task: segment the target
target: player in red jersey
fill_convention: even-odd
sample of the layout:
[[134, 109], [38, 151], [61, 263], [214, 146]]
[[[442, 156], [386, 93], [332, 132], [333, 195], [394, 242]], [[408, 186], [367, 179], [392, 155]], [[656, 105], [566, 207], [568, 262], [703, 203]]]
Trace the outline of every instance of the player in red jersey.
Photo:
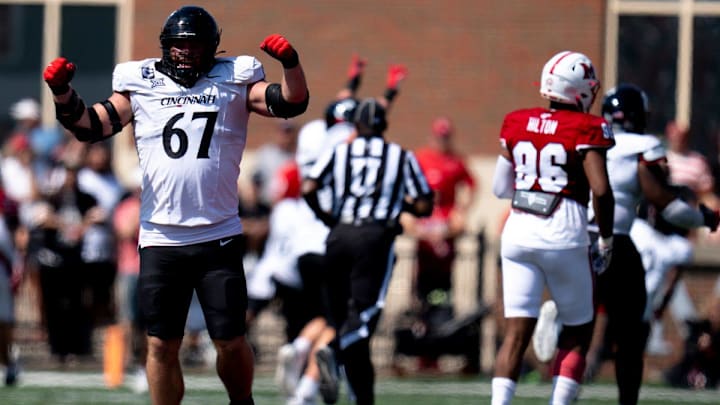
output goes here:
[[[514, 111], [505, 117], [500, 136], [502, 151], [498, 159], [493, 184], [493, 193], [500, 198], [511, 198], [513, 208], [502, 231], [501, 246], [503, 297], [506, 322], [506, 334], [497, 355], [492, 386], [492, 405], [510, 404], [515, 391], [522, 358], [532, 336], [539, 314], [545, 287], [557, 304], [558, 318], [563, 325], [553, 366], [553, 388], [550, 404], [569, 404], [576, 397], [582, 377], [593, 328], [593, 268], [600, 270], [605, 266], [612, 250], [612, 230], [614, 210], [614, 199], [607, 175], [605, 152], [614, 145], [613, 133], [603, 118], [588, 113], [599, 88], [592, 63], [588, 57], [577, 52], [565, 51], [553, 56], [544, 66], [541, 77], [540, 94], [551, 102], [549, 108], [533, 108]], [[589, 248], [591, 243], [587, 230], [587, 208], [590, 190], [600, 232], [596, 259], [591, 266]]]
[[[467, 213], [473, 200], [476, 184], [465, 163], [463, 156], [457, 153], [453, 145], [454, 127], [448, 117], [437, 117], [432, 123], [428, 144], [416, 151], [417, 160], [435, 194], [435, 206], [430, 217], [422, 218], [406, 215], [402, 218], [405, 231], [416, 238], [416, 261], [413, 280], [413, 311], [417, 312], [428, 334], [433, 333], [433, 329], [441, 326], [441, 321], [450, 321], [445, 316], [453, 316], [451, 309], [452, 268], [456, 257], [456, 239], [466, 231]], [[466, 352], [466, 365], [463, 371], [475, 373], [479, 371], [479, 357], [474, 349]], [[437, 356], [421, 356], [419, 364], [420, 369], [437, 369]]]

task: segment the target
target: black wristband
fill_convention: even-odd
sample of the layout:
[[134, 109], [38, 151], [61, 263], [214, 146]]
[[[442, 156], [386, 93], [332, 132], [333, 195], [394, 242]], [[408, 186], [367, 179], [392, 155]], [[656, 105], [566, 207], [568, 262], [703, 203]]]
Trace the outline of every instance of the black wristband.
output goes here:
[[395, 98], [398, 92], [398, 90], [397, 89], [387, 88], [384, 93], [384, 98], [390, 102], [391, 101]]
[[295, 67], [299, 64], [299, 56], [298, 54], [294, 49], [292, 54], [289, 58], [280, 60], [284, 69], [291, 69]]
[[58, 86], [53, 86], [49, 85], [50, 89], [53, 94], [54, 95], [59, 96], [57, 95], [62, 95], [68, 92], [70, 88], [68, 83]]
[[360, 85], [361, 80], [361, 76], [359, 75], [354, 75], [348, 82], [346, 86], [347, 89], [354, 93], [356, 92]]

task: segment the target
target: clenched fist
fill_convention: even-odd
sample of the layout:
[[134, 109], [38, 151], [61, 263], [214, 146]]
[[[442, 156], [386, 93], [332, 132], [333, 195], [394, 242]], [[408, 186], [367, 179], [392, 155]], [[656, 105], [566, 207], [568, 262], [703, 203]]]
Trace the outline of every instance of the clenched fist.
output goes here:
[[366, 59], [362, 58], [357, 54], [353, 54], [351, 63], [348, 69], [347, 75], [349, 79], [353, 79], [363, 74], [364, 73], [364, 69], [367, 63]]
[[394, 64], [389, 66], [387, 74], [386, 83], [386, 87], [389, 89], [396, 89], [401, 81], [407, 76], [408, 70], [406, 66], [398, 64]]
[[299, 60], [298, 54], [286, 38], [279, 34], [271, 34], [262, 41], [260, 48], [272, 57], [280, 61], [285, 69], [291, 69], [298, 65]]
[[69, 84], [73, 77], [77, 66], [63, 57], [58, 57], [51, 62], [45, 69], [43, 73], [43, 77], [53, 93], [53, 94], [58, 95], [65, 94], [69, 89]]

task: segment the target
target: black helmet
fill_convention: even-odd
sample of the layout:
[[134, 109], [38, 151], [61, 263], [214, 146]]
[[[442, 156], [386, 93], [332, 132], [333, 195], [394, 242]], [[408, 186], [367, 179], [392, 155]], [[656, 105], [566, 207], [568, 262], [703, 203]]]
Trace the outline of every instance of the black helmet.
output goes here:
[[649, 113], [649, 105], [647, 97], [643, 90], [637, 86], [632, 84], [620, 84], [606, 93], [602, 105], [602, 114], [606, 121], [626, 131], [643, 134], [647, 125], [647, 116]]
[[363, 135], [375, 135], [382, 134], [387, 127], [386, 114], [385, 108], [374, 98], [366, 98], [361, 101], [356, 108], [352, 120], [358, 130], [358, 134]]
[[353, 114], [358, 103], [356, 99], [352, 98], [347, 98], [331, 102], [326, 108], [325, 115], [326, 128], [329, 128], [340, 122], [351, 122]]
[[[205, 9], [195, 6], [184, 6], [171, 13], [166, 20], [159, 37], [163, 53], [161, 61], [156, 68], [166, 74], [179, 83], [187, 87], [192, 87], [199, 78], [210, 70], [214, 64], [216, 51], [220, 41], [220, 32], [215, 20]], [[170, 51], [174, 40], [181, 40], [190, 39], [200, 40], [205, 46], [200, 56], [201, 62], [198, 66], [185, 67], [180, 65], [179, 61], [172, 59]]]

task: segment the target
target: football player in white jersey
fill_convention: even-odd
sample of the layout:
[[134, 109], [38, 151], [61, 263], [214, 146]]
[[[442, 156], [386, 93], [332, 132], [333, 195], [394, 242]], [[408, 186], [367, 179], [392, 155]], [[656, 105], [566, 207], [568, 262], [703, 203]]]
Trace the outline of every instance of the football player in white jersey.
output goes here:
[[217, 369], [232, 404], [252, 404], [253, 354], [246, 340], [245, 312], [247, 304], [246, 286], [242, 264], [241, 222], [237, 214], [238, 198], [236, 182], [246, 139], [249, 114], [253, 112], [262, 116], [287, 118], [300, 115], [306, 110], [309, 98], [306, 80], [296, 51], [286, 38], [278, 34], [268, 35], [259, 47], [284, 65], [281, 83], [268, 83], [260, 60], [252, 56], [216, 57], [221, 34], [215, 20], [203, 7], [186, 6], [173, 11], [165, 21], [160, 36], [162, 57], [117, 64], [113, 76], [113, 93], [108, 99], [87, 107], [70, 84], [76, 66], [64, 58], [56, 58], [46, 68], [43, 75], [54, 96], [58, 121], [83, 142], [101, 141], [120, 131], [126, 125], [132, 123], [142, 174], [140, 250], [141, 270], [139, 281], [140, 308], [148, 328], [147, 370], [152, 404], [179, 404], [184, 394], [183, 378], [178, 358], [186, 316], [193, 290], [197, 291], [206, 319], [209, 333], [217, 349]]
[[[613, 233], [613, 252], [606, 270], [597, 276], [596, 293], [598, 304], [604, 306], [607, 317], [607, 329], [614, 332], [609, 338], [615, 346], [615, 371], [619, 394], [619, 403], [625, 405], [637, 404], [643, 373], [643, 359], [650, 326], [644, 316], [647, 298], [644, 267], [641, 256], [630, 235], [640, 202], [644, 199], [657, 210], [664, 219], [673, 225], [687, 229], [707, 226], [714, 232], [718, 225], [718, 213], [702, 206], [697, 209], [680, 199], [667, 185], [667, 172], [665, 149], [657, 137], [645, 133], [649, 108], [647, 97], [643, 90], [632, 84], [620, 84], [605, 95], [602, 107], [603, 117], [612, 124], [616, 145], [606, 153], [608, 174], [615, 198]], [[596, 232], [598, 228], [591, 223], [589, 227], [591, 232]], [[590, 206], [589, 219], [595, 214]]]
[[542, 70], [540, 94], [551, 102], [548, 108], [529, 108], [511, 112], [505, 118], [500, 135], [502, 152], [498, 159], [493, 184], [493, 193], [500, 198], [511, 198], [513, 208], [503, 228], [501, 242], [503, 299], [506, 331], [502, 345], [498, 351], [492, 383], [492, 405], [509, 405], [515, 393], [521, 362], [539, 316], [543, 291], [546, 286], [557, 305], [558, 318], [563, 325], [553, 366], [553, 387], [550, 404], [568, 404], [574, 400], [583, 376], [585, 360], [592, 336], [593, 304], [593, 284], [590, 261], [588, 257], [590, 242], [587, 230], [587, 205], [592, 191], [592, 203], [599, 211], [598, 217], [606, 253], [612, 243], [613, 193], [608, 181], [605, 164], [605, 152], [614, 145], [612, 133], [603, 119], [589, 113], [599, 87], [592, 63], [584, 54], [564, 50], [549, 59]]

